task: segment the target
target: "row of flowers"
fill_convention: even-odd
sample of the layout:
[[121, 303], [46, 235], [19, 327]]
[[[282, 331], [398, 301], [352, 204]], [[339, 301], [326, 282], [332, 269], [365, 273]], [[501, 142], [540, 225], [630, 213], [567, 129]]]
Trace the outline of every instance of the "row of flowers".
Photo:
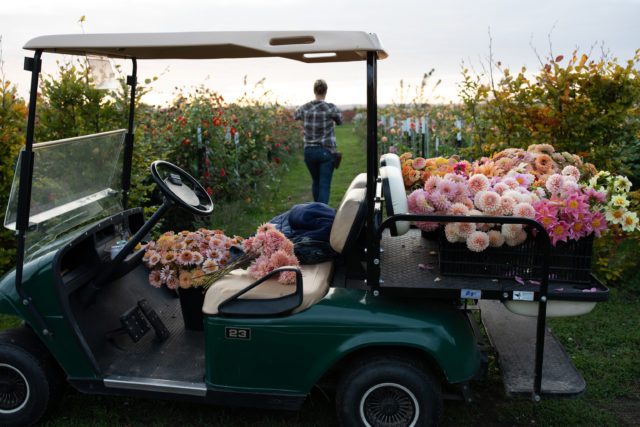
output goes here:
[[[514, 216], [535, 219], [545, 227], [554, 246], [561, 241], [578, 240], [593, 233], [599, 238], [611, 226], [626, 232], [640, 230], [637, 213], [628, 210], [631, 182], [625, 177], [596, 170], [591, 164], [583, 164], [578, 156], [556, 152], [551, 145], [531, 145], [528, 150], [508, 149], [489, 158], [483, 158], [473, 162], [461, 161], [457, 157], [428, 159], [412, 157], [411, 152], [400, 156], [404, 181], [408, 192], [409, 212], [420, 214], [446, 214], [468, 216]], [[445, 235], [450, 242], [465, 242], [470, 250], [478, 252], [505, 244], [513, 246], [523, 243], [527, 238], [527, 233], [522, 224], [491, 224], [468, 222], [446, 224]], [[426, 231], [434, 230], [440, 225], [432, 222], [416, 222], [419, 228]]]
[[149, 141], [151, 146], [164, 146], [162, 153], [191, 174], [202, 183], [212, 197], [219, 199], [235, 196], [253, 187], [259, 180], [270, 179], [292, 154], [301, 152], [302, 136], [302, 124], [294, 121], [290, 110], [278, 105], [261, 101], [229, 104], [219, 95], [206, 89], [200, 88], [186, 98], [178, 97], [170, 107], [148, 109], [141, 121], [142, 138]]

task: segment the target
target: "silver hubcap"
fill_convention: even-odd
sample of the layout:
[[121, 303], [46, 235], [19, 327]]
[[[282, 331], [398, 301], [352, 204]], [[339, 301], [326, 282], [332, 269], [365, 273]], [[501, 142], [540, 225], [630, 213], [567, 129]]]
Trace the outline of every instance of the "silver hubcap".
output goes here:
[[373, 386], [365, 392], [360, 402], [360, 416], [365, 425], [369, 427], [414, 427], [420, 415], [420, 411], [417, 399], [413, 393], [407, 388], [399, 384], [393, 383], [381, 383]]
[[30, 393], [30, 389], [29, 384], [25, 376], [16, 368], [8, 364], [0, 363], [0, 414], [9, 414], [17, 412], [24, 408], [29, 399]]

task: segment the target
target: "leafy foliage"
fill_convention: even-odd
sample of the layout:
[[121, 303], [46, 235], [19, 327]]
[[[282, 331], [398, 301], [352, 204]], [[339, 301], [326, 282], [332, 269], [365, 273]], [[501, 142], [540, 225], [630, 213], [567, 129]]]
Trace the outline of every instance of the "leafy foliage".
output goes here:
[[[640, 71], [636, 68], [640, 58], [640, 49], [633, 58], [620, 65], [616, 59], [589, 60], [588, 55], [575, 52], [567, 60], [562, 56], [549, 59], [531, 80], [526, 74], [524, 66], [516, 75], [498, 62], [492, 65], [488, 83], [485, 75], [472, 76], [468, 69], [464, 70], [459, 92], [464, 105], [466, 114], [472, 123], [472, 138], [476, 143], [464, 152], [472, 157], [488, 156], [507, 147], [526, 148], [529, 144], [544, 143], [552, 144], [557, 151], [575, 153], [600, 169], [620, 172], [632, 176], [631, 171], [637, 169], [640, 159], [637, 149], [640, 136]], [[501, 74], [494, 78], [493, 67]], [[640, 184], [636, 175], [635, 185]]]
[[[16, 157], [24, 141], [23, 130], [26, 125], [27, 108], [24, 100], [18, 96], [16, 88], [10, 81], [6, 80], [2, 71], [2, 59], [0, 50], [0, 207], [0, 222], [4, 223], [5, 209], [7, 204], [12, 183]], [[16, 250], [16, 243], [13, 232], [2, 227], [0, 233], [0, 271], [4, 271], [14, 263]]]

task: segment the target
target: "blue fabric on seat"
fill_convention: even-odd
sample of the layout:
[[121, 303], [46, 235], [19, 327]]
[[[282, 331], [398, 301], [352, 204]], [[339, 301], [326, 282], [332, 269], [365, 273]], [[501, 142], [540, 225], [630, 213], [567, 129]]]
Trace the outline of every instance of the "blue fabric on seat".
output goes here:
[[331, 229], [336, 214], [336, 210], [323, 203], [317, 202], [310, 202], [302, 204], [296, 205], [286, 212], [276, 217], [269, 221], [289, 239], [302, 238], [328, 242], [329, 240]]

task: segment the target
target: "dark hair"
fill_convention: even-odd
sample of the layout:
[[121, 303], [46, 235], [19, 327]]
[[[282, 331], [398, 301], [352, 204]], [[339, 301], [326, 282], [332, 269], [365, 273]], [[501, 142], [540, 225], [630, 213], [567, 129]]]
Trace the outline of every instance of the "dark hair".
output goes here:
[[317, 95], [325, 95], [327, 91], [328, 87], [326, 82], [321, 79], [319, 79], [315, 81], [314, 86], [314, 93]]

